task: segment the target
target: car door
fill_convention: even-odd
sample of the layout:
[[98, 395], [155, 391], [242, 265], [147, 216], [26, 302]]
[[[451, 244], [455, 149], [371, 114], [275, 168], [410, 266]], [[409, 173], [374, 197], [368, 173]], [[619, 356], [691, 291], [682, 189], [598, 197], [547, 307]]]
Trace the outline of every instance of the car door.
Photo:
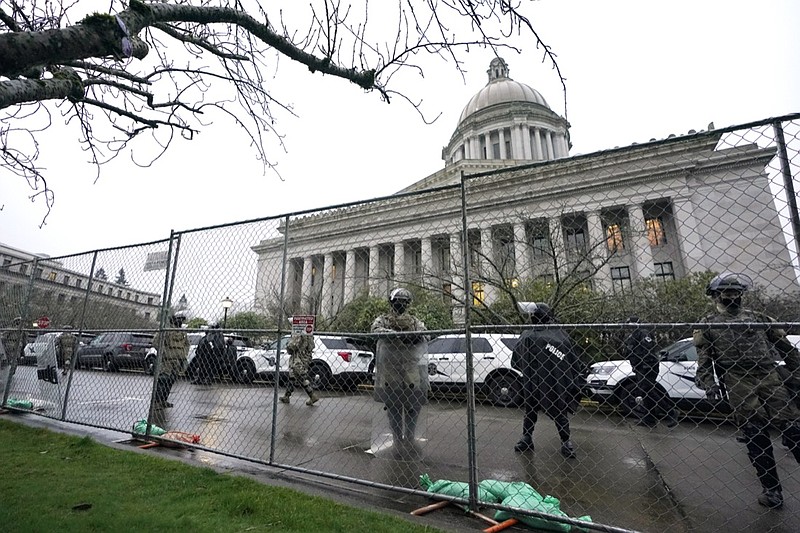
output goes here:
[[671, 398], [678, 399], [701, 400], [705, 398], [705, 393], [694, 384], [697, 370], [697, 352], [692, 340], [687, 341], [680, 341], [668, 349], [663, 356], [660, 366], [659, 381]]
[[429, 381], [437, 383], [457, 383], [451, 375], [453, 369], [451, 364], [454, 358], [460, 345], [459, 338], [449, 337], [439, 337], [428, 342], [428, 369]]

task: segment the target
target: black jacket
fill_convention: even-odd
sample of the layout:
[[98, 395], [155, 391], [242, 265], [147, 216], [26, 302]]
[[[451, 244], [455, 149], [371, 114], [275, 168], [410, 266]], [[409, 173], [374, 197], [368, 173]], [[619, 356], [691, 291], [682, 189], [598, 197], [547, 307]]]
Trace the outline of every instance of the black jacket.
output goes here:
[[582, 364], [578, 355], [577, 346], [567, 334], [560, 330], [546, 330], [542, 331], [528, 330], [523, 333], [513, 351], [511, 366], [522, 373], [528, 403], [552, 417], [565, 413], [573, 413], [579, 403], [582, 386]]
[[629, 361], [634, 371], [639, 372], [659, 366], [659, 357], [656, 351], [656, 345], [654, 333], [642, 328], [635, 328], [628, 336], [625, 340], [625, 356]]

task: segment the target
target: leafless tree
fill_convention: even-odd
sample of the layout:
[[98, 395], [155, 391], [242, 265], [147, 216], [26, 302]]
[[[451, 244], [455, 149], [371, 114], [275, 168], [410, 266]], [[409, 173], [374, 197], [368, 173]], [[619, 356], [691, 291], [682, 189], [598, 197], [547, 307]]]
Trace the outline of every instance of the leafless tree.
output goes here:
[[163, 2], [111, 0], [109, 5], [90, 0], [1, 0], [0, 9], [0, 164], [6, 173], [24, 178], [32, 190], [31, 199], [43, 200], [48, 214], [54, 198], [39, 160], [49, 147], [39, 145], [37, 134], [53, 125], [57, 117], [80, 130], [78, 142], [99, 174], [101, 166], [150, 138], [156, 147], [155, 153], [137, 164], [148, 167], [166, 151], [177, 134], [190, 139], [208, 125], [224, 117], [247, 132], [253, 149], [265, 168], [273, 168], [275, 156], [266, 149], [265, 138], [273, 135], [283, 149], [280, 133], [274, 129], [276, 112], [293, 110], [273, 96], [270, 86], [281, 81], [276, 74], [279, 60], [284, 57], [302, 64], [313, 72], [345, 79], [364, 91], [377, 93], [387, 103], [396, 97], [409, 103], [426, 119], [418, 96], [402, 85], [404, 71], [421, 75], [430, 58], [443, 61], [461, 72], [465, 55], [474, 47], [515, 50], [524, 37], [543, 53], [542, 60], [552, 63], [565, 87], [553, 52], [542, 42], [525, 12], [530, 4], [515, 0], [439, 0], [345, 3], [340, 0], [311, 0], [278, 7], [255, 0], [176, 0]]

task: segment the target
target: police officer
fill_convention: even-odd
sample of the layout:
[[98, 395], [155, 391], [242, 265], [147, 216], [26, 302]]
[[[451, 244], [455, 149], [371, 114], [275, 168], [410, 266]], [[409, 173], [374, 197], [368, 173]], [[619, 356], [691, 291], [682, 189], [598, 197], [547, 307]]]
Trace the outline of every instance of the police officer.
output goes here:
[[315, 404], [319, 398], [314, 393], [309, 376], [310, 365], [312, 360], [312, 355], [314, 348], [314, 340], [312, 335], [300, 333], [293, 335], [286, 347], [286, 351], [290, 355], [289, 366], [289, 377], [284, 395], [280, 398], [280, 402], [288, 404], [296, 383], [309, 395], [305, 405], [311, 406]]
[[[574, 413], [579, 401], [581, 372], [581, 365], [575, 343], [562, 329], [548, 329], [544, 330], [525, 330], [513, 350], [511, 366], [523, 374], [525, 414], [523, 424], [522, 438], [517, 442], [514, 449], [518, 452], [533, 450], [534, 445], [532, 437], [538, 417], [537, 411], [544, 411], [555, 423], [561, 443], [560, 451], [563, 456], [570, 459], [576, 457], [575, 447], [570, 437], [569, 414]], [[520, 311], [528, 316], [532, 324], [554, 324], [557, 320], [548, 304], [538, 302], [519, 302]]]
[[196, 378], [193, 384], [205, 385], [211, 384], [215, 376], [219, 374], [222, 361], [226, 350], [224, 337], [219, 323], [215, 323], [209, 328], [204, 336], [198, 344], [195, 356], [197, 368]]
[[23, 343], [24, 333], [21, 329], [22, 321], [22, 317], [15, 317], [9, 327], [12, 328], [2, 334], [2, 340], [4, 347], [7, 360], [10, 368], [9, 373], [13, 375], [20, 359], [24, 354], [24, 349], [25, 343]]
[[65, 325], [61, 327], [65, 330], [58, 336], [58, 348], [57, 352], [58, 356], [58, 362], [62, 369], [62, 375], [66, 375], [71, 365], [71, 362], [77, 350], [78, 343], [77, 338], [72, 332], [72, 325]]
[[157, 377], [154, 408], [161, 409], [174, 406], [168, 400], [171, 390], [186, 362], [190, 344], [187, 333], [180, 329], [185, 318], [182, 313], [177, 312], [170, 316], [170, 330], [157, 332], [152, 344], [163, 351], [159, 372]]
[[410, 291], [404, 288], [396, 288], [391, 291], [389, 298], [390, 312], [376, 317], [371, 327], [372, 333], [389, 333], [416, 332], [416, 334], [396, 335], [383, 335], [377, 338], [374, 394], [376, 400], [384, 403], [393, 437], [393, 445], [409, 445], [414, 446], [416, 429], [422, 408], [427, 402], [429, 383], [427, 368], [427, 336], [420, 333], [426, 330], [424, 323], [407, 311], [413, 301]]
[[[653, 332], [641, 327], [635, 327], [626, 338], [624, 344], [625, 354], [635, 374], [638, 392], [642, 399], [643, 407], [645, 411], [638, 424], [647, 427], [655, 427], [663, 414], [667, 427], [674, 427], [677, 423], [677, 416], [666, 395], [662, 389], [656, 385], [659, 373], [660, 363], [656, 348], [655, 336]], [[628, 319], [629, 323], [638, 324], [640, 318], [633, 316]]]
[[710, 324], [727, 324], [732, 327], [721, 329], [699, 329], [694, 332], [694, 340], [698, 353], [697, 386], [704, 390], [710, 399], [720, 399], [721, 390], [715, 379], [715, 368], [720, 382], [726, 389], [732, 409], [745, 441], [749, 458], [755, 469], [764, 492], [758, 497], [758, 503], [769, 508], [780, 508], [783, 504], [782, 488], [778, 476], [769, 427], [771, 423], [778, 427], [796, 460], [800, 463], [800, 411], [790, 400], [784, 383], [779, 376], [772, 349], [781, 355], [794, 383], [800, 382], [800, 355], [786, 338], [783, 330], [770, 326], [773, 320], [765, 315], [742, 308], [742, 296], [753, 284], [748, 277], [742, 274], [724, 273], [713, 278], [705, 291], [714, 301], [716, 312], [701, 321]]

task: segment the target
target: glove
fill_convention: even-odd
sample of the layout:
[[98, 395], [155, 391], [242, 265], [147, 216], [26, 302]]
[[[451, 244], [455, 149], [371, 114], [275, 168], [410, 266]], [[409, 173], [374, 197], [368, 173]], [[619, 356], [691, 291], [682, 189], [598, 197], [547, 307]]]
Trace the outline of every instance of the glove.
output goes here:
[[716, 402], [722, 399], [721, 389], [718, 385], [714, 385], [705, 390], [706, 396], [708, 400]]

